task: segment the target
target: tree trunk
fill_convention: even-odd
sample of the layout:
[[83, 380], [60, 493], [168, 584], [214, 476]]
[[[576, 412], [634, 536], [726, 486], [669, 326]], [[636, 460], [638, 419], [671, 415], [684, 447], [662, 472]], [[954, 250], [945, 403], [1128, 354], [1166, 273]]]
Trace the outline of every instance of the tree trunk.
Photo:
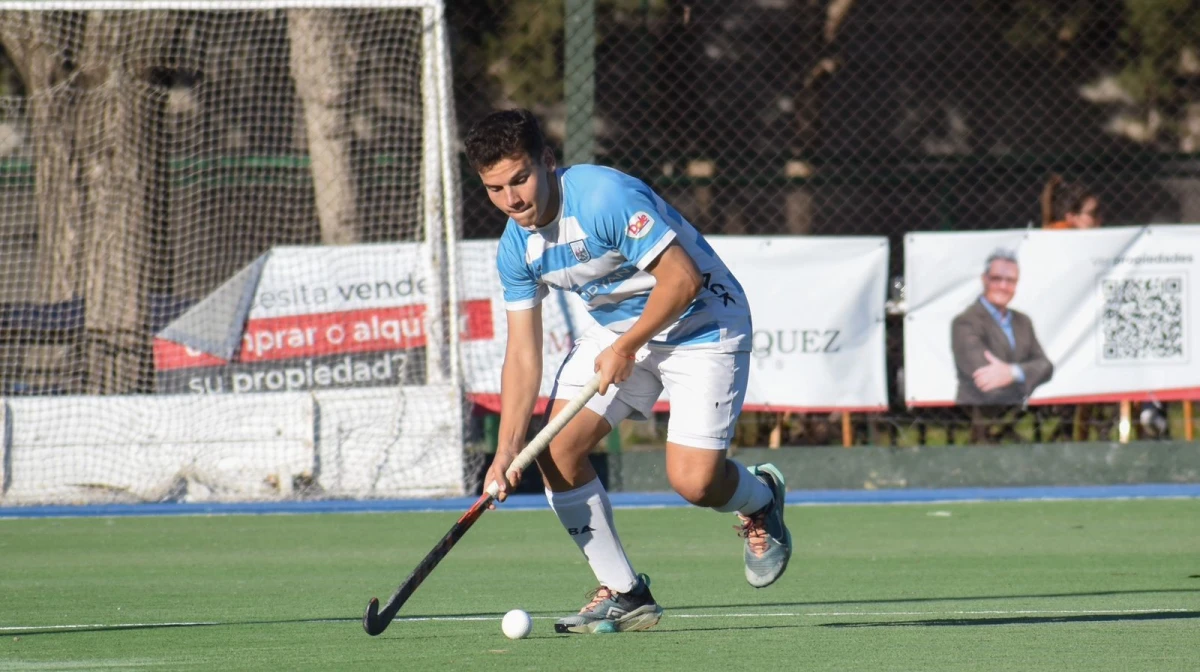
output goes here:
[[[793, 152], [801, 156], [789, 162], [784, 176], [790, 179], [803, 178], [804, 182], [794, 182], [785, 197], [786, 229], [789, 233], [814, 233], [815, 201], [812, 188], [807, 182], [812, 173], [803, 156], [820, 132], [822, 95], [820, 90], [842, 68], [837, 42], [840, 31], [857, 0], [829, 0], [824, 9], [825, 17], [823, 24], [808, 16], [798, 25], [821, 26], [819, 38], [814, 31], [800, 37], [796, 42], [805, 45], [805, 60], [811, 63], [803, 78], [796, 83], [794, 101], [795, 106]], [[804, 11], [812, 12], [817, 8], [810, 4]]]
[[77, 180], [78, 170], [73, 133], [73, 126], [77, 97], [62, 63], [61, 42], [76, 15], [65, 13], [0, 11], [0, 40], [25, 83], [28, 91], [30, 121], [35, 155], [35, 185], [39, 222], [35, 299], [41, 302], [60, 302], [73, 299], [78, 288], [78, 259], [82, 198]]
[[[35, 165], [35, 188], [38, 218], [36, 262], [32, 300], [44, 304], [65, 303], [78, 296], [81, 285], [80, 257], [82, 237], [83, 194], [79, 180], [80, 170], [74, 133], [74, 123], [79, 98], [62, 63], [62, 45], [71, 25], [77, 22], [78, 14], [65, 13], [8, 11], [0, 14], [0, 39], [26, 85]], [[26, 347], [23, 356], [26, 382], [34, 389], [80, 392], [77, 354], [68, 344], [37, 343]]]
[[356, 47], [349, 38], [341, 13], [329, 10], [295, 9], [288, 12], [291, 74], [303, 107], [312, 176], [322, 244], [350, 244], [360, 240], [353, 166], [350, 159], [353, 135], [348, 109], [358, 56]]
[[77, 114], [76, 138], [82, 148], [81, 178], [88, 201], [84, 213], [84, 273], [86, 393], [107, 394], [139, 391], [140, 382], [148, 379], [149, 353], [147, 278], [151, 256], [149, 211], [157, 181], [153, 167], [159, 143], [155, 116], [161, 116], [163, 96], [138, 77], [124, 61], [122, 43], [149, 26], [134, 25], [138, 21], [132, 13], [94, 12], [89, 15], [79, 73], [83, 99]]
[[137, 77], [145, 73], [128, 69], [124, 55], [135, 32], [148, 41], [164, 33], [153, 30], [154, 17], [130, 12], [8, 12], [0, 15], [0, 39], [28, 86], [36, 168], [35, 174], [39, 221], [36, 300], [44, 304], [84, 299], [84, 338], [55, 346], [31, 346], [26, 355], [26, 370], [45, 375], [44, 383], [62, 391], [98, 394], [142, 391], [140, 383], [148, 379], [149, 345], [145, 280], [150, 259], [147, 212], [159, 186], [152, 167], [158, 144], [153, 117], [162, 107], [159, 94]]

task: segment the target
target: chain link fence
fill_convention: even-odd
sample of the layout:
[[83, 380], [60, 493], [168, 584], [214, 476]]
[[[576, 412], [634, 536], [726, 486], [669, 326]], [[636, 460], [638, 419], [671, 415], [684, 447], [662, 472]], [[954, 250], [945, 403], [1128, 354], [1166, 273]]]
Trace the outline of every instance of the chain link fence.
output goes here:
[[[1200, 222], [1200, 6], [1176, 0], [618, 0], [480, 0], [447, 3], [456, 109], [460, 130], [496, 106], [523, 105], [537, 110], [566, 161], [591, 160], [623, 169], [647, 181], [707, 235], [869, 235], [889, 237], [892, 249], [890, 275], [903, 279], [903, 233], [1042, 226], [1041, 193], [1051, 174], [1086, 186], [1099, 197], [1105, 225]], [[904, 405], [900, 314], [890, 316], [888, 353], [891, 407], [887, 413], [851, 417], [746, 415], [740, 444], [957, 443], [970, 441], [971, 418], [959, 410], [910, 411]], [[165, 294], [184, 286], [197, 298], [235, 267], [272, 246], [317, 241], [306, 185], [300, 184], [282, 204], [301, 211], [269, 230], [224, 233], [201, 227], [185, 252], [212, 256], [202, 279], [155, 275]], [[6, 157], [0, 186], [10, 203], [34, 201], [30, 150], [5, 148], [27, 123], [26, 92], [14, 53], [0, 59], [0, 156]], [[1115, 439], [1122, 416], [1115, 406], [1037, 408], [1017, 415], [999, 440]], [[463, 164], [464, 237], [494, 238], [504, 223]], [[246, 126], [287, 127], [289, 135], [264, 153], [285, 155], [303, 170], [305, 148], [293, 123], [294, 101], [268, 114], [247, 103]], [[155, 104], [186, 121], [195, 103], [181, 93], [212, 75], [173, 61], [172, 78], [154, 84], [170, 95]], [[362, 241], [405, 237], [405, 224], [387, 213], [390, 190], [361, 187], [371, 218]], [[142, 374], [106, 392], [149, 392], [149, 323], [137, 344], [105, 345], [141, 358]], [[415, 112], [375, 100], [388, 86], [356, 86], [362, 105], [412, 124]], [[17, 247], [33, 249], [38, 237], [29, 205], [8, 209], [27, 218], [5, 229]], [[266, 142], [234, 119], [217, 152]], [[195, 197], [196, 209], [257, 206], [262, 192], [248, 192], [243, 201], [217, 202], [204, 194]], [[285, 51], [285, 21], [273, 14], [266, 23], [272, 38], [257, 43]], [[1166, 408], [1168, 434], [1181, 435], [1183, 403]], [[172, 165], [156, 165], [146, 174], [169, 183]], [[12, 277], [30, 277], [21, 260], [6, 260]], [[187, 31], [167, 32], [171, 50], [189, 40]], [[11, 287], [0, 283], [4, 303], [24, 301]], [[370, 116], [352, 118], [355, 138]], [[150, 231], [145, 244], [158, 250], [164, 244]], [[247, 101], [260, 93], [247, 74]], [[387, 185], [412, 183], [386, 173]], [[72, 378], [66, 390], [90, 389]], [[390, 83], [399, 76], [380, 71], [377, 77]], [[292, 175], [292, 165], [271, 168]], [[380, 49], [351, 53], [366, 58]]]
[[[460, 124], [466, 126], [490, 105], [520, 104], [538, 110], [569, 162], [583, 158], [620, 168], [645, 179], [705, 234], [872, 235], [890, 238], [894, 299], [903, 292], [903, 234], [914, 231], [960, 231], [1043, 226], [1042, 191], [1052, 174], [1086, 187], [1099, 198], [1104, 225], [1200, 222], [1200, 7], [1168, 0], [1072, 2], [1056, 0], [812, 0], [565, 0], [564, 4], [515, 0], [452, 8]], [[740, 444], [892, 443], [898, 444], [1117, 439], [1122, 418], [1120, 405], [1017, 409], [980, 435], [978, 419], [962, 409], [909, 410], [904, 406], [901, 314], [892, 314], [887, 328], [891, 410], [861, 417], [746, 414]], [[469, 174], [464, 180], [467, 236], [494, 237], [502, 224]], [[1183, 435], [1182, 403], [1146, 409], [1145, 436]]]

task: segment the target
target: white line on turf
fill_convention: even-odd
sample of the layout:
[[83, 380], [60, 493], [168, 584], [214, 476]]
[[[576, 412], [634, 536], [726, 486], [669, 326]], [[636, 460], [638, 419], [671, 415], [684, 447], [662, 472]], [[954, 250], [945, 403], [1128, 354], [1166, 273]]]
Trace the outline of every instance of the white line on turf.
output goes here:
[[126, 629], [160, 627], [186, 627], [223, 625], [223, 622], [160, 622], [156, 623], [132, 623], [98, 624], [77, 624], [34, 626], [0, 626], [0, 632], [5, 632], [31, 630], [60, 630], [67, 631], [71, 630], [103, 628], [111, 629], [128, 628]]
[[1073, 610], [965, 610], [932, 612], [924, 611], [920, 612], [916, 611], [899, 612], [895, 611], [877, 612], [811, 612], [803, 613], [787, 612], [722, 614], [718, 613], [694, 614], [673, 614], [672, 618], [771, 617], [851, 617], [874, 616], [917, 616], [936, 617], [974, 615], [1098, 615], [1111, 615], [1173, 612], [1178, 613], [1191, 611], [1190, 609], [1173, 608], [1167, 609]]
[[[943, 611], [866, 611], [715, 613], [669, 614], [670, 619], [739, 618], [809, 618], [915, 616], [924, 617], [982, 616], [1059, 615], [1126, 615], [1156, 613], [1187, 613], [1194, 610], [1183, 608], [1146, 608], [1142, 609], [1041, 610], [965, 610]], [[81, 624], [34, 626], [0, 626], [0, 632], [36, 631], [53, 630], [64, 631], [100, 628], [104, 629], [239, 625], [235, 622], [202, 621], [196, 622]], [[457, 622], [492, 621], [501, 619], [503, 615], [498, 613], [494, 615], [398, 617], [397, 622]], [[355, 619], [314, 619], [305, 623], [345, 623]], [[533, 616], [538, 620], [555, 620], [556, 616]]]

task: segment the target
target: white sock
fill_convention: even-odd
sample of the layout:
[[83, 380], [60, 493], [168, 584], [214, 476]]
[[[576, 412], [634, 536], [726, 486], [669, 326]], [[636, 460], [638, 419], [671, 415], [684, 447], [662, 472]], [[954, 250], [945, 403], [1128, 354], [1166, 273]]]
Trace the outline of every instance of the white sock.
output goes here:
[[739, 480], [736, 489], [729, 502], [721, 506], [713, 507], [716, 511], [728, 513], [735, 511], [743, 515], [748, 515], [762, 509], [772, 501], [774, 492], [763, 481], [751, 474], [747, 468], [735, 460], [727, 459], [727, 463], [734, 465]]
[[621, 544], [614, 527], [611, 503], [598, 477], [584, 486], [565, 492], [554, 492], [546, 490], [547, 499], [552, 509], [587, 559], [599, 583], [618, 593], [628, 592], [638, 585], [638, 580]]

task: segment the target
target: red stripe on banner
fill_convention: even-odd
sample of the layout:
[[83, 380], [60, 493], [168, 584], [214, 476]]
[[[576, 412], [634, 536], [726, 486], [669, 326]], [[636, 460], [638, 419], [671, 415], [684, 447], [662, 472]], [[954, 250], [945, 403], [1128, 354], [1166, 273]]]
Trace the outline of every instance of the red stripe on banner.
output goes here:
[[[252, 362], [346, 353], [387, 351], [422, 347], [426, 345], [425, 304], [317, 314], [297, 315], [247, 321], [238, 362]], [[490, 298], [463, 302], [462, 307], [462, 326], [460, 333], [462, 340], [487, 340], [495, 337]]]
[[[468, 394], [468, 399], [473, 403], [490, 412], [499, 413], [501, 409], [500, 395], [495, 393], [481, 393], [479, 394]], [[539, 397], [535, 403], [533, 415], [538, 415], [544, 413], [548, 404], [549, 398]]]
[[[1149, 391], [1137, 391], [1119, 392], [1090, 395], [1077, 395], [1045, 398], [1028, 401], [1028, 405], [1034, 406], [1070, 404], [1105, 403], [1118, 403], [1122, 401], [1172, 401], [1200, 399], [1200, 387], [1188, 387]], [[908, 408], [943, 408], [957, 406], [954, 401], [922, 401], [909, 403]]]
[[[238, 362], [244, 363], [290, 359], [326, 355], [400, 350], [425, 346], [426, 341], [424, 304], [318, 314], [308, 314], [249, 320], [244, 330]], [[187, 368], [225, 366], [230, 362], [165, 339], [155, 339], [153, 345], [155, 368], [160, 371]], [[477, 299], [460, 303], [460, 338], [465, 341], [495, 339], [491, 299]]]
[[[756, 405], [747, 404], [743, 406], [743, 412], [764, 412], [775, 413], [790, 412], [805, 413], [856, 412], [866, 413], [887, 411], [887, 406], [836, 407], [830, 406], [817, 407], [803, 406], [778, 406]], [[469, 400], [488, 411], [499, 413], [500, 409], [500, 395], [492, 393], [468, 394]], [[534, 414], [539, 414], [544, 412], [549, 400], [546, 398], [538, 397], [535, 407]], [[669, 402], [656, 402], [653, 408], [653, 412], [669, 412]]]
[[[887, 406], [792, 406], [757, 404], [743, 404], [742, 412], [783, 413], [787, 412], [798, 413], [806, 413], [859, 412], [865, 413], [887, 411]], [[659, 401], [654, 404], [652, 412], [669, 412], [669, 402]]]
[[425, 346], [425, 305], [405, 306], [249, 320], [244, 330], [239, 362], [250, 362], [285, 359], [332, 354], [404, 349]]
[[495, 336], [492, 306], [490, 298], [465, 301], [460, 304], [461, 318], [466, 322], [460, 330], [460, 338], [467, 341], [476, 340], [493, 340]]
[[1092, 395], [1085, 395], [1040, 399], [1030, 402], [1030, 405], [1105, 403], [1117, 403], [1123, 401], [1171, 401], [1200, 399], [1200, 387], [1190, 387], [1153, 391], [1138, 391]]
[[191, 349], [169, 340], [156, 338], [153, 342], [153, 354], [155, 365], [155, 369], [160, 371], [186, 368], [219, 366], [224, 366], [229, 363], [225, 360], [207, 353]]
[[742, 412], [781, 413], [785, 412], [800, 413], [831, 413], [835, 412], [852, 413], [872, 413], [888, 411], [888, 406], [787, 406], [752, 404], [745, 404]]
[[938, 408], [953, 407], [957, 405], [954, 401], [945, 401], [931, 400], [929, 401], [912, 401], [907, 403], [907, 408]]

